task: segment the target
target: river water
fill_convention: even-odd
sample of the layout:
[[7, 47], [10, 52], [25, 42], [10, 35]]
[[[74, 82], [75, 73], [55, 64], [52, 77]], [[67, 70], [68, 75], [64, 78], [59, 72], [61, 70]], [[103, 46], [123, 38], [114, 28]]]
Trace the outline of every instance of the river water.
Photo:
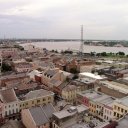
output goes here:
[[[79, 50], [80, 46], [80, 42], [74, 41], [66, 41], [64, 42], [32, 42], [31, 44], [35, 45], [36, 46], [41, 48], [45, 48], [49, 50], [54, 50], [52, 49], [57, 50], [59, 51], [68, 49], [75, 50]], [[87, 53], [94, 52], [99, 53], [104, 52], [111, 53], [109, 52], [115, 53], [120, 52], [118, 51], [123, 52], [128, 55], [128, 47], [110, 47], [98, 46], [94, 46], [84, 45], [84, 52]], [[27, 42], [26, 44], [22, 44], [22, 46], [28, 45]]]

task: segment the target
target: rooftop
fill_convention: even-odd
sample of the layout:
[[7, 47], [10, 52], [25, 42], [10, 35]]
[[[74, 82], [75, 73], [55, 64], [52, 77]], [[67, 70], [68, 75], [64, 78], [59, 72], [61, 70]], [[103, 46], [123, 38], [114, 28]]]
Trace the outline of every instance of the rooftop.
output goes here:
[[105, 78], [103, 77], [102, 77], [99, 75], [94, 74], [89, 72], [82, 72], [84, 73], [80, 73], [80, 75], [91, 78], [101, 80]]
[[75, 85], [69, 85], [71, 84], [67, 85], [67, 86], [63, 88], [63, 91], [69, 91], [76, 90], [77, 89]]
[[94, 83], [96, 81], [94, 79], [88, 78], [80, 78], [78, 79], [77, 80], [77, 81], [82, 82], [86, 84]]
[[27, 73], [17, 73], [19, 74], [14, 74], [6, 75], [1, 77], [0, 80], [9, 79], [20, 78], [25, 77], [29, 77], [25, 74]]
[[83, 96], [83, 97], [87, 97], [88, 99], [93, 100], [97, 102], [102, 103], [102, 104], [111, 106], [111, 105], [115, 100], [116, 99], [112, 97], [102, 93], [97, 92], [93, 90], [89, 90], [85, 91], [76, 93]]
[[119, 120], [118, 122], [118, 126], [115, 128], [128, 128], [128, 115], [126, 115], [126, 116]]
[[0, 94], [2, 102], [7, 103], [18, 101], [18, 100], [13, 89], [8, 89], [0, 91]]
[[[79, 105], [77, 106], [73, 106], [68, 109], [65, 109], [61, 111], [53, 113], [53, 115], [59, 119], [63, 119], [63, 118], [71, 116], [76, 114], [77, 112], [80, 113], [85, 111], [88, 110], [88, 107], [87, 107], [83, 105]], [[71, 112], [68, 110], [72, 109], [73, 111]], [[75, 109], [77, 111], [74, 111]]]
[[53, 92], [42, 89], [39, 90], [31, 91], [25, 95], [25, 100], [33, 99], [45, 96], [50, 95], [54, 95], [54, 93]]
[[126, 97], [119, 99], [121, 100], [116, 100], [117, 103], [124, 105], [128, 107], [128, 96]]
[[40, 126], [41, 125], [49, 122], [51, 117], [52, 117], [52, 114], [56, 111], [52, 104], [47, 104], [47, 105], [35, 107], [29, 109], [29, 111], [33, 119], [37, 126]]
[[7, 123], [0, 127], [1, 128], [25, 128], [25, 125], [24, 127], [21, 121], [12, 120], [7, 121], [9, 122], [5, 122]]
[[128, 94], [128, 86], [127, 85], [116, 82], [112, 81], [103, 81], [100, 83], [104, 86], [108, 86], [107, 87], [118, 91], [123, 93]]

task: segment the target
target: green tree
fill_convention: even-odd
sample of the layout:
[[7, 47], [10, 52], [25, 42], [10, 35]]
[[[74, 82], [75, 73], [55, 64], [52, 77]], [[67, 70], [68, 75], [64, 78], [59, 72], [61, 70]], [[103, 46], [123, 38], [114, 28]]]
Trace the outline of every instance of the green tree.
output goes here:
[[8, 64], [3, 62], [2, 65], [2, 72], [11, 71], [12, 71], [12, 67]]

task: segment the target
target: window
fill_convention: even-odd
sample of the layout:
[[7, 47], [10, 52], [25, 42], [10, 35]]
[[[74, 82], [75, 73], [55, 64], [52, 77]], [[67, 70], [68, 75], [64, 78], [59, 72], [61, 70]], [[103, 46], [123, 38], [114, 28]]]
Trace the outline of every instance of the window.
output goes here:
[[34, 101], [32, 101], [32, 104], [34, 104]]
[[5, 116], [7, 116], [7, 111], [5, 111]]
[[39, 101], [41, 100], [37, 100], [37, 103], [41, 102]]
[[46, 99], [43, 99], [44, 102]]
[[121, 112], [123, 113], [123, 108], [121, 108]]
[[18, 113], [18, 108], [16, 108], [16, 113]]
[[13, 112], [14, 114], [14, 110], [13, 108]]
[[114, 116], [116, 116], [116, 112], [114, 112]]

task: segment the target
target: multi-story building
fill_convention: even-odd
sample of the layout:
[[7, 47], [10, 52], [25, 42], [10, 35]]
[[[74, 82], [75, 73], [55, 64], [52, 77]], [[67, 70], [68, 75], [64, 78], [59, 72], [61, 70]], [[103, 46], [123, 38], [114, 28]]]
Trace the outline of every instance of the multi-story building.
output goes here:
[[62, 90], [62, 98], [66, 100], [68, 102], [75, 102], [76, 100], [76, 95], [77, 91], [78, 91], [76, 86], [74, 85], [69, 85], [71, 84], [68, 85], [64, 88]]
[[67, 109], [62, 110], [58, 112], [53, 113], [53, 128], [69, 128], [74, 124], [75, 124], [80, 121], [83, 120], [84, 115], [87, 113], [88, 113], [88, 107], [81, 105], [77, 106], [73, 106]]
[[95, 87], [96, 83], [96, 81], [90, 78], [79, 78], [74, 80], [70, 83], [76, 86], [78, 88], [79, 88], [80, 91], [85, 91], [86, 90], [93, 89]]
[[120, 119], [118, 121], [116, 128], [127, 128], [128, 126], [128, 114], [126, 115]]
[[111, 96], [114, 97], [118, 98], [122, 98], [126, 96], [128, 96], [128, 86], [124, 84], [118, 83], [120, 82], [108, 81], [101, 81], [98, 86], [99, 86], [98, 92], [99, 91], [106, 94]]
[[17, 74], [13, 74], [7, 75], [0, 77], [0, 83], [2, 87], [6, 87], [6, 82], [12, 81], [10, 82], [17, 80], [22, 80], [20, 81], [27, 79], [29, 79], [29, 76], [25, 73], [21, 73]]
[[33, 68], [32, 64], [27, 62], [23, 62], [15, 64], [14, 65], [14, 70], [19, 73], [26, 72], [28, 72], [32, 70]]
[[40, 105], [44, 105], [49, 103], [53, 103], [54, 101], [54, 93], [53, 92], [42, 89], [39, 90], [31, 91], [24, 96], [22, 97], [20, 97], [20, 101], [19, 104], [20, 110], [27, 108], [29, 108]]
[[43, 106], [38, 106], [27, 109], [22, 110], [21, 115], [23, 124], [24, 124], [26, 128], [51, 128], [50, 125], [51, 127], [52, 119], [52, 114], [56, 111], [52, 104], [48, 104]]
[[0, 100], [3, 104], [2, 115], [4, 118], [14, 118], [19, 112], [19, 103], [18, 98], [17, 98], [13, 89], [8, 89], [0, 91]]
[[118, 119], [122, 117], [126, 114], [128, 113], [128, 96], [126, 97], [125, 97], [115, 101], [113, 105], [114, 117], [116, 119]]
[[103, 120], [109, 120], [113, 119], [113, 112], [112, 105], [115, 100], [116, 99], [112, 97], [104, 94], [102, 93], [97, 92], [92, 90], [86, 90], [88, 91], [78, 92], [77, 95], [77, 102], [81, 104], [85, 104], [83, 105], [88, 106], [91, 114], [98, 117], [99, 118]]
[[42, 83], [50, 88], [54, 88], [52, 87], [55, 85], [50, 82], [54, 80], [55, 81], [60, 81], [62, 83], [65, 79], [66, 81], [66, 77], [64, 73], [62, 72], [64, 71], [62, 71], [57, 68], [52, 68], [54, 69], [47, 69], [43, 72], [42, 77]]
[[3, 48], [1, 49], [2, 53], [2, 57], [12, 57], [17, 55], [18, 53], [18, 49], [16, 48]]

